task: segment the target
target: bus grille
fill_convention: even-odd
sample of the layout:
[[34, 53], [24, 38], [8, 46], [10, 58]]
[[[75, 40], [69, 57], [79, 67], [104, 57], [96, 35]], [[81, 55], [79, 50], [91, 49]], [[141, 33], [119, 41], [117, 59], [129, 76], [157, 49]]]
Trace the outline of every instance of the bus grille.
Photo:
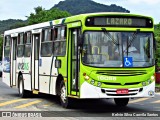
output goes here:
[[118, 94], [116, 93], [116, 89], [101, 89], [101, 92], [104, 93], [109, 96], [133, 96], [138, 94], [138, 93], [143, 91], [143, 88], [131, 88], [133, 89], [128, 89], [128, 94]]
[[96, 74], [104, 75], [111, 76], [134, 76], [147, 74], [148, 73], [144, 70], [105, 70], [103, 71], [97, 71]]
[[[142, 82], [133, 82], [129, 83], [125, 83], [124, 85], [137, 85], [141, 83]], [[115, 83], [103, 82], [104, 84], [109, 85], [121, 85], [121, 83]]]

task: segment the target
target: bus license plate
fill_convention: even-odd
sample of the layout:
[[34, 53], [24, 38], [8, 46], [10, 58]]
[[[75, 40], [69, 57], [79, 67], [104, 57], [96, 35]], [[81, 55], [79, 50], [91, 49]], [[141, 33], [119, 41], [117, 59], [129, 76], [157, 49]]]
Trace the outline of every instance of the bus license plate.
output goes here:
[[128, 89], [117, 89], [116, 92], [118, 94], [128, 94]]

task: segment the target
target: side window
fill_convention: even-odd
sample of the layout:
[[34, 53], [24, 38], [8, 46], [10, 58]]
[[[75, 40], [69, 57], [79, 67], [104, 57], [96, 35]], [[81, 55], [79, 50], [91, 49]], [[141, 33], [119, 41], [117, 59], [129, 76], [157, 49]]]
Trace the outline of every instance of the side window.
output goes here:
[[11, 36], [7, 36], [5, 37], [4, 50], [4, 57], [10, 57], [10, 46], [11, 40]]
[[52, 55], [53, 47], [53, 42], [52, 38], [53, 34], [52, 36], [53, 32], [53, 30], [49, 28], [45, 29], [42, 31], [42, 35], [41, 50], [41, 56], [44, 57], [50, 57]]
[[18, 36], [18, 46], [17, 57], [23, 57], [24, 53], [24, 33], [20, 33]]
[[24, 57], [30, 57], [31, 53], [31, 32], [26, 32], [25, 35], [24, 39], [25, 43], [25, 48]]
[[66, 42], [67, 32], [67, 28], [64, 26], [60, 27], [56, 27], [54, 30], [54, 42], [53, 46], [54, 44], [53, 48], [53, 52], [54, 56], [65, 56], [66, 50]]

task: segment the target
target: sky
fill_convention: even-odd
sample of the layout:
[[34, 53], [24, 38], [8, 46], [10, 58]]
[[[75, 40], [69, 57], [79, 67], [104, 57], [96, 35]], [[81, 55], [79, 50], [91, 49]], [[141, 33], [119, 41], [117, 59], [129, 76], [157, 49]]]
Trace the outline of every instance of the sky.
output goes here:
[[[63, 0], [0, 0], [0, 20], [13, 19], [19, 19], [26, 20], [26, 16], [29, 16], [31, 12], [34, 12], [34, 8], [40, 6], [41, 6], [47, 10], [54, 6], [54, 5], [59, 3], [61, 1], [65, 1]], [[115, 4], [122, 7], [127, 9], [130, 10], [131, 13], [133, 13], [145, 15], [153, 17], [156, 24], [159, 23], [160, 23], [160, 0], [92, 0], [94, 1], [103, 4], [108, 5]]]

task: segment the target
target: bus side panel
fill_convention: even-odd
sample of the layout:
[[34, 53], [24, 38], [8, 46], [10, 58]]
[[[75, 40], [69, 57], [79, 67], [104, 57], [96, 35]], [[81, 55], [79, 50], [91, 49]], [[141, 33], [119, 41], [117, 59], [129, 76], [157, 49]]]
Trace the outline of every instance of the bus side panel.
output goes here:
[[2, 81], [9, 86], [10, 86], [10, 73], [3, 72], [2, 75], [3, 73]]
[[23, 63], [18, 63], [18, 68], [21, 72], [22, 71], [24, 82], [24, 89], [27, 90], [31, 90], [31, 58], [29, 57], [25, 58], [21, 58], [23, 59], [22, 62]]
[[2, 75], [3, 73], [2, 77], [2, 81], [9, 86], [11, 86], [10, 73], [10, 58], [8, 57], [4, 57], [3, 60], [3, 71]]
[[[54, 56], [53, 63], [52, 65], [52, 57], [42, 57], [40, 58], [39, 67], [39, 86], [40, 84], [39, 90], [40, 92], [45, 93], [51, 94], [55, 95], [55, 86], [58, 73], [54, 66], [56, 65], [54, 65], [55, 61], [55, 57]], [[52, 73], [51, 71], [52, 68]]]
[[17, 79], [17, 84], [18, 82], [18, 74], [21, 72], [23, 76], [24, 85], [24, 89], [27, 90], [31, 90], [31, 76], [29, 70], [30, 72], [30, 58], [19, 57], [18, 59], [17, 57], [17, 73], [16, 71]]
[[51, 77], [52, 75], [51, 79], [50, 90], [50, 94], [56, 95], [56, 85], [58, 74], [59, 76], [58, 68], [55, 68], [55, 63], [56, 57], [54, 57], [53, 60], [52, 68]]
[[24, 89], [27, 90], [31, 91], [31, 76], [28, 74], [23, 74], [24, 82]]

